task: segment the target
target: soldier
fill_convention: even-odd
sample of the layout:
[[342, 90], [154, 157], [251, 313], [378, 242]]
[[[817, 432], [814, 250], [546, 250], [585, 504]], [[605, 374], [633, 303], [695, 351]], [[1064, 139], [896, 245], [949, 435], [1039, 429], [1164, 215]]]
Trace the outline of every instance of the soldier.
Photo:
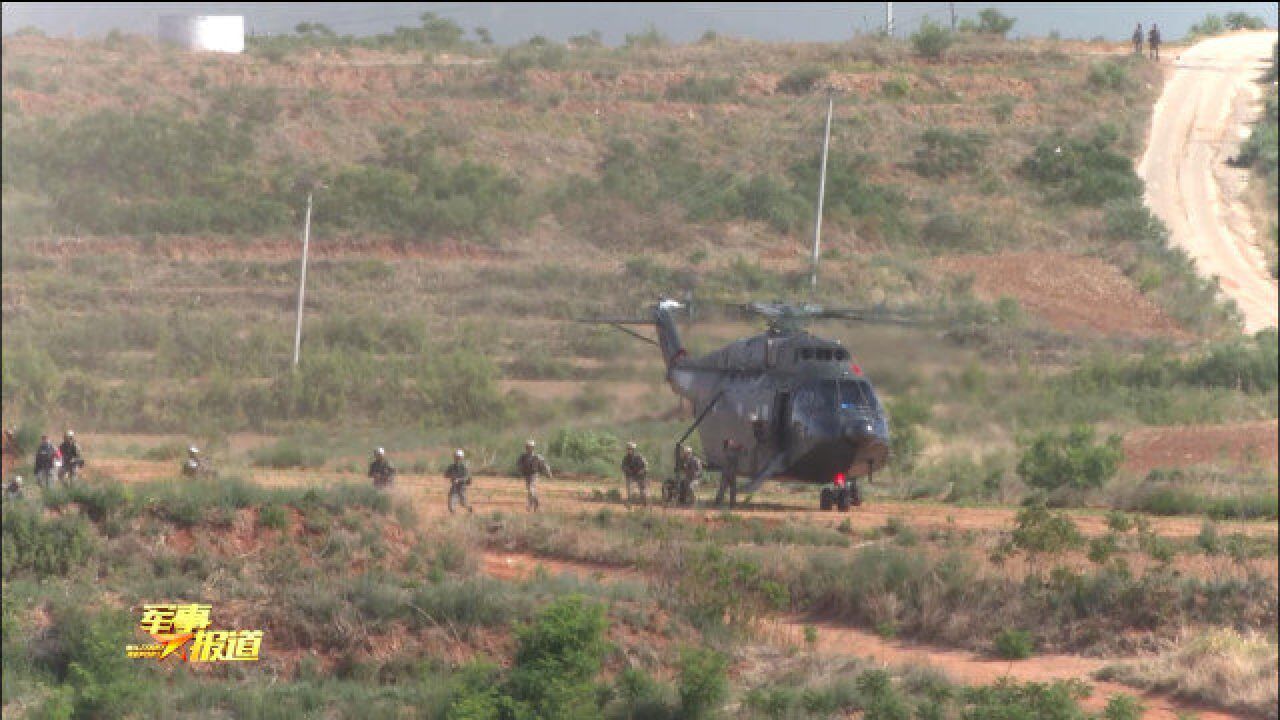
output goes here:
[[1142, 56], [1143, 32], [1141, 23], [1138, 23], [1133, 33], [1132, 38], [1133, 51], [1135, 55]]
[[21, 476], [15, 476], [6, 487], [6, 500], [20, 500], [23, 496], [23, 480]]
[[182, 475], [186, 477], [194, 477], [200, 474], [203, 464], [198, 448], [191, 445], [188, 449], [188, 455], [181, 468]]
[[723, 445], [724, 449], [725, 459], [721, 474], [721, 482], [717, 494], [715, 502], [717, 506], [722, 504], [726, 490], [728, 490], [729, 500], [729, 508], [733, 510], [736, 504], [737, 484], [737, 478], [740, 468], [742, 456], [746, 448], [739, 442], [732, 438], [726, 438]]
[[394, 478], [396, 470], [387, 459], [384, 448], [378, 447], [375, 451], [374, 458], [370, 465], [368, 472], [368, 476], [373, 480], [373, 484], [377, 487], [384, 487], [390, 484]]
[[78, 468], [84, 466], [84, 461], [72, 430], [67, 430], [63, 441], [58, 448], [62, 457], [63, 465], [59, 479], [69, 481], [76, 478]]
[[536, 487], [536, 477], [540, 474], [550, 479], [552, 478], [551, 470], [543, 457], [535, 452], [535, 443], [532, 439], [525, 443], [525, 451], [518, 459], [518, 471], [525, 481], [527, 492], [527, 511], [538, 511], [540, 505]]
[[638, 453], [636, 443], [630, 441], [627, 445], [627, 451], [621, 463], [621, 468], [624, 475], [626, 488], [626, 506], [630, 507], [632, 500], [632, 487], [633, 483], [637, 486], [642, 504], [647, 508], [647, 463], [643, 456]]
[[1159, 47], [1161, 43], [1161, 37], [1158, 25], [1153, 23], [1148, 35], [1148, 44], [1150, 48], [1150, 56], [1152, 60], [1159, 61]]
[[695, 491], [703, 472], [703, 464], [689, 446], [682, 446], [681, 454], [682, 460], [679, 467], [680, 483], [680, 490], [676, 500], [680, 503], [692, 505], [696, 498]]
[[448, 499], [448, 507], [451, 514], [455, 513], [456, 505], [460, 504], [470, 512], [475, 512], [466, 500], [466, 489], [471, 483], [471, 477], [464, 461], [464, 451], [458, 448], [454, 454], [454, 462], [445, 470], [445, 477], [450, 480], [450, 489]]
[[46, 489], [52, 488], [54, 465], [57, 450], [49, 440], [47, 435], [42, 435], [35, 455], [34, 470], [38, 483]]

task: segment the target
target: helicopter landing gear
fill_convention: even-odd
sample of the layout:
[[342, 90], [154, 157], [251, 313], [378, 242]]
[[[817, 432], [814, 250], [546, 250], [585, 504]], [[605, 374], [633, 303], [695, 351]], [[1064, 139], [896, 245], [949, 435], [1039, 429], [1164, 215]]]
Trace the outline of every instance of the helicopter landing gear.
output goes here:
[[851, 481], [846, 485], [842, 487], [825, 486], [820, 491], [819, 505], [822, 511], [838, 510], [845, 513], [852, 507], [861, 506], [861, 493], [855, 481]]
[[834, 504], [834, 494], [832, 488], [828, 487], [823, 487], [820, 492], [820, 509], [823, 511], [830, 511]]

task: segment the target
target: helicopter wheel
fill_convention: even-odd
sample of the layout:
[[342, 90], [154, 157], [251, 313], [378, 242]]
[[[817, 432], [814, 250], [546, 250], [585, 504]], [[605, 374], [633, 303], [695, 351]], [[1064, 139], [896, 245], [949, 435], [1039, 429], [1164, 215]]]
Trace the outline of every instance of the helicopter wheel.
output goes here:
[[823, 487], [820, 492], [820, 509], [823, 511], [830, 511], [833, 507], [833, 493], [830, 487]]
[[862, 504], [862, 500], [860, 487], [856, 479], [850, 482], [848, 490], [849, 500], [849, 504], [854, 507], [860, 507]]

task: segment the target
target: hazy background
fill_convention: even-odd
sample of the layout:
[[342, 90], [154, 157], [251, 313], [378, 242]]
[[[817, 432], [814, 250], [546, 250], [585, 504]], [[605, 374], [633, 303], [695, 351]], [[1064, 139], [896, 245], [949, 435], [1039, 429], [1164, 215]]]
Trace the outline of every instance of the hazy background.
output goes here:
[[[398, 25], [416, 25], [420, 14], [429, 11], [453, 19], [470, 32], [479, 25], [488, 28], [498, 44], [511, 44], [538, 34], [562, 41], [571, 36], [599, 29], [608, 45], [619, 44], [627, 33], [643, 30], [650, 22], [675, 42], [693, 41], [708, 29], [721, 34], [767, 40], [835, 41], [883, 27], [885, 3], [615, 3], [554, 3], [538, 4], [506, 3], [202, 3], [180, 2], [140, 3], [20, 3], [3, 3], [3, 30], [6, 35], [26, 26], [34, 26], [51, 35], [96, 36], [115, 28], [132, 33], [154, 36], [160, 14], [229, 14], [246, 16], [246, 29], [253, 34], [288, 32], [301, 21], [320, 21], [341, 34], [367, 35], [387, 31]], [[958, 17], [972, 17], [982, 8], [994, 6], [1017, 19], [1012, 36], [1044, 36], [1056, 30], [1065, 38], [1127, 39], [1135, 22], [1159, 23], [1167, 41], [1179, 38], [1205, 14], [1241, 11], [1265, 18], [1271, 27], [1276, 27], [1276, 3], [1261, 2], [1217, 3], [1072, 3], [954, 2]], [[948, 24], [950, 2], [907, 3], [894, 3], [896, 36], [912, 33], [926, 17]]]

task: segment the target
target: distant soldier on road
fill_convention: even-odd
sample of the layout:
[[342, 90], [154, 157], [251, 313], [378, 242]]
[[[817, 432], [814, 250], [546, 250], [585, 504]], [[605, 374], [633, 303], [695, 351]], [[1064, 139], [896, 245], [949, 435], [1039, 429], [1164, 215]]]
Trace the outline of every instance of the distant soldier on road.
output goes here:
[[541, 474], [549, 479], [552, 477], [551, 470], [543, 457], [535, 452], [536, 445], [532, 439], [525, 443], [525, 452], [519, 456], [517, 464], [519, 473], [525, 480], [527, 492], [527, 510], [531, 512], [539, 510], [540, 505], [536, 485], [537, 476]]
[[1140, 57], [1143, 53], [1142, 49], [1143, 41], [1143, 29], [1141, 23], [1138, 23], [1132, 36], [1132, 41], [1134, 53]]
[[42, 435], [39, 446], [36, 451], [34, 462], [34, 471], [38, 482], [44, 489], [51, 489], [54, 477], [54, 464], [58, 451], [49, 440], [48, 435]]
[[368, 475], [373, 481], [374, 486], [379, 487], [384, 487], [390, 485], [394, 478], [395, 474], [395, 469], [386, 457], [385, 449], [379, 446], [375, 451], [374, 458], [369, 467]]
[[470, 512], [475, 512], [466, 499], [466, 489], [471, 483], [471, 477], [464, 461], [465, 456], [463, 450], [457, 449], [454, 454], [454, 462], [445, 470], [445, 477], [450, 480], [450, 487], [448, 499], [448, 507], [451, 514], [455, 513], [458, 503]]
[[1150, 48], [1150, 56], [1152, 60], [1159, 61], [1159, 47], [1162, 41], [1158, 25], [1153, 23], [1148, 35], [1148, 44]]
[[732, 438], [726, 438], [723, 445], [724, 449], [725, 461], [721, 473], [721, 482], [717, 494], [715, 502], [717, 506], [722, 504], [727, 489], [729, 497], [729, 508], [733, 510], [736, 504], [737, 486], [737, 478], [740, 470], [742, 457], [746, 449], [741, 443]]
[[632, 485], [635, 484], [638, 490], [641, 503], [647, 508], [647, 463], [644, 457], [638, 453], [636, 443], [630, 441], [627, 445], [627, 451], [621, 463], [621, 468], [625, 478], [626, 496], [626, 506], [630, 507], [632, 500]]

